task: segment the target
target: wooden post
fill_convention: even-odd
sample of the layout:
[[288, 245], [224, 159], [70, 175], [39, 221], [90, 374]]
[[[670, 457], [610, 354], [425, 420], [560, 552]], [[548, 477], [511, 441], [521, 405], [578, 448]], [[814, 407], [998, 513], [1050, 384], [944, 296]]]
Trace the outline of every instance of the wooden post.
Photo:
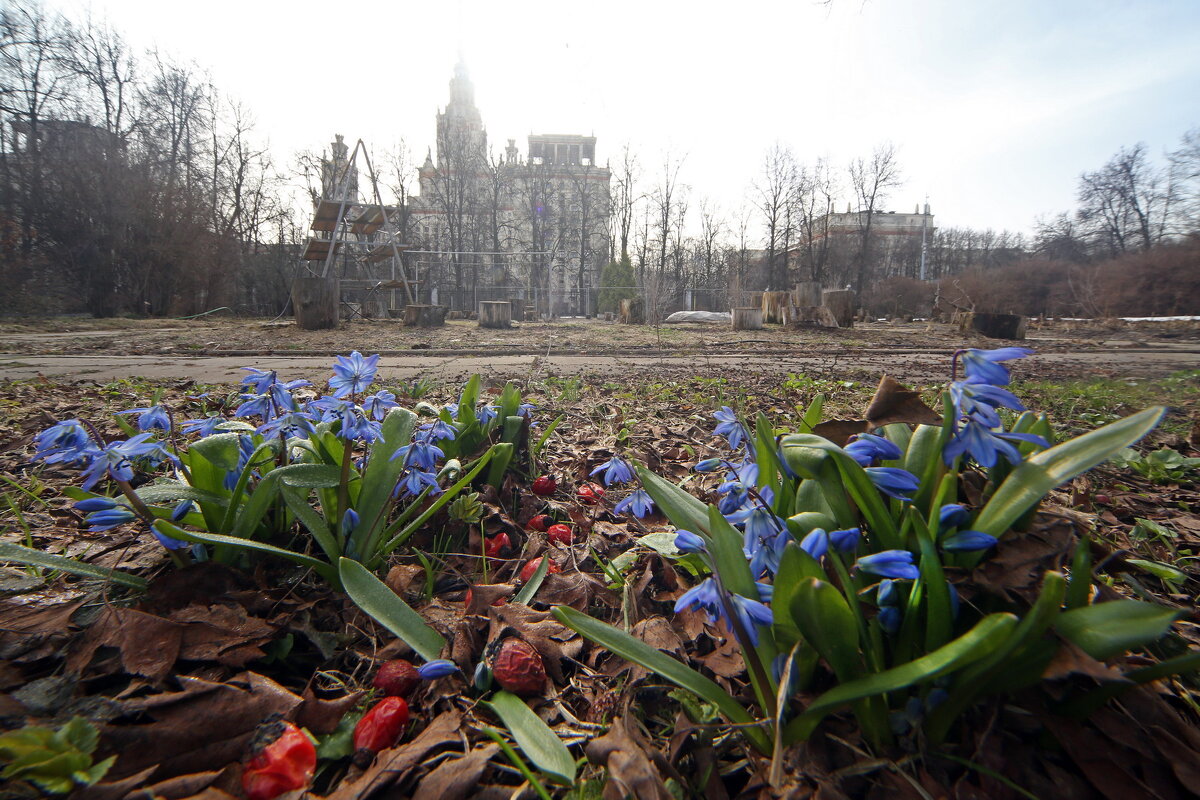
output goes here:
[[732, 330], [759, 330], [763, 329], [763, 312], [762, 308], [745, 307], [741, 308], [733, 308], [731, 312]]
[[806, 307], [822, 306], [822, 290], [820, 282], [814, 281], [798, 282], [792, 292], [792, 305], [803, 308]]
[[317, 277], [297, 277], [294, 282], [292, 297], [295, 320], [298, 328], [308, 330], [336, 328], [338, 324], [340, 289], [339, 280]]
[[763, 322], [779, 324], [784, 323], [789, 303], [789, 292], [783, 291], [763, 291], [761, 303]]
[[853, 326], [856, 301], [855, 291], [848, 290], [825, 290], [822, 295], [823, 305], [829, 308], [837, 322], [839, 327], [848, 328]]
[[626, 324], [643, 324], [645, 320], [643, 299], [638, 298], [631, 299], [621, 299], [619, 309], [619, 322]]
[[445, 307], [422, 304], [410, 304], [405, 307], [405, 325], [416, 327], [437, 327], [444, 324]]
[[478, 327], [498, 329], [510, 327], [512, 305], [507, 301], [482, 301], [479, 305]]
[[1027, 317], [1010, 314], [999, 314], [979, 312], [969, 312], [962, 315], [959, 323], [960, 329], [964, 331], [972, 330], [990, 338], [1021, 340], [1025, 339], [1027, 322]]

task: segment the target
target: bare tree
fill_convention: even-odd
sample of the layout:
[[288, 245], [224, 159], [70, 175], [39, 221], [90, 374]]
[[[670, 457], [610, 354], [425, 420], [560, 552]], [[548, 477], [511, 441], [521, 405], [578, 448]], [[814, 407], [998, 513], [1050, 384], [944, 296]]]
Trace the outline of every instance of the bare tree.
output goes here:
[[1168, 154], [1170, 166], [1170, 181], [1178, 195], [1178, 204], [1176, 208], [1176, 231], [1180, 233], [1193, 234], [1200, 234], [1200, 127], [1195, 127], [1186, 132], [1181, 138], [1178, 148]]
[[797, 190], [797, 167], [794, 157], [789, 149], [776, 142], [768, 151], [764, 159], [762, 175], [754, 185], [757, 197], [757, 204], [766, 232], [765, 248], [766, 252], [767, 289], [782, 290], [788, 286], [788, 247], [791, 236], [791, 217]]
[[1078, 196], [1080, 203], [1078, 217], [1111, 256], [1132, 250], [1145, 251], [1164, 238], [1173, 199], [1173, 193], [1169, 177], [1147, 161], [1145, 144], [1139, 143], [1131, 148], [1122, 148], [1099, 170], [1083, 173], [1080, 178]]
[[622, 146], [621, 159], [615, 174], [615, 185], [612, 195], [611, 205], [613, 220], [613, 228], [618, 237], [620, 259], [628, 259], [630, 236], [635, 214], [635, 206], [642, 197], [636, 186], [640, 171], [636, 155], [632, 152], [629, 142]]
[[891, 190], [903, 183], [894, 146], [889, 142], [875, 148], [870, 160], [857, 159], [851, 162], [848, 173], [858, 206], [858, 219], [860, 235], [860, 244], [857, 256], [855, 290], [861, 295], [865, 288], [870, 266], [872, 235], [874, 216]]

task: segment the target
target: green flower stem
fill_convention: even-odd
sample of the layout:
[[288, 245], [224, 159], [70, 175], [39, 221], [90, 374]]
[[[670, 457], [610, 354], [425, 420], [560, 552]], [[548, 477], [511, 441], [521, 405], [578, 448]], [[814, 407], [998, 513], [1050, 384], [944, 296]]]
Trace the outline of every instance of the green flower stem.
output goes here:
[[350, 470], [352, 462], [352, 456], [353, 440], [347, 439], [344, 444], [341, 467], [341, 473], [338, 488], [337, 515], [332, 524], [340, 546], [344, 553], [346, 536], [342, 529], [342, 521], [349, 507], [349, 488]]
[[[137, 494], [128, 481], [116, 480], [116, 483], [146, 526], [150, 527], [156, 518], [150, 509]], [[175, 566], [182, 568], [190, 565], [191, 559], [189, 555], [166, 547]]]
[[718, 586], [718, 594], [721, 599], [722, 606], [735, 637], [741, 646], [749, 671], [753, 688], [760, 704], [770, 717], [774, 717], [777, 713], [776, 699], [773, 689], [773, 684], [758, 651], [734, 609], [728, 591], [722, 582], [718, 571], [714, 570], [712, 574]]

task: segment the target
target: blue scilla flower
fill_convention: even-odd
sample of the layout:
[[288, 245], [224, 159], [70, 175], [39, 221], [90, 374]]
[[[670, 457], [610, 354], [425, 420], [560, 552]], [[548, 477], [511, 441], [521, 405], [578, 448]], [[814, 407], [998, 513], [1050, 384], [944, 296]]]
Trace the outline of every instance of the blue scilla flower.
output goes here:
[[726, 474], [726, 480], [718, 486], [717, 491], [722, 494], [736, 491], [743, 492], [756, 486], [759, 473], [758, 465], [754, 461], [746, 460], [732, 466], [732, 470]]
[[630, 513], [636, 518], [641, 519], [647, 516], [653, 509], [653, 501], [645, 490], [639, 488], [620, 501], [614, 508], [614, 514]]
[[439, 418], [435, 422], [423, 424], [420, 429], [425, 440], [433, 443], [444, 439], [453, 440], [457, 438], [457, 431], [454, 426]]
[[848, 444], [844, 449], [853, 459], [863, 467], [867, 467], [877, 460], [895, 460], [900, 458], [902, 454], [898, 446], [884, 437], [866, 433], [857, 435], [854, 441]]
[[903, 615], [900, 608], [892, 606], [888, 606], [879, 609], [876, 618], [885, 632], [894, 635], [899, 631], [903, 620]]
[[726, 437], [731, 448], [738, 449], [748, 440], [748, 433], [745, 427], [739, 420], [731, 408], [724, 405], [720, 410], [713, 414], [719, 423], [713, 431], [714, 435]]
[[942, 540], [941, 547], [948, 552], [972, 552], [986, 550], [995, 546], [998, 541], [996, 537], [979, 531], [969, 530], [956, 533]]
[[828, 550], [830, 541], [828, 533], [823, 528], [815, 528], [806, 535], [800, 542], [800, 548], [807, 553], [814, 559], [818, 561], [824, 557]]
[[704, 539], [699, 535], [691, 531], [683, 529], [677, 529], [674, 541], [675, 548], [682, 553], [702, 553], [706, 551], [706, 544]]
[[530, 403], [521, 403], [517, 410], [517, 415], [524, 417], [531, 417], [533, 411], [538, 409], [537, 405]]
[[417, 671], [420, 678], [424, 680], [431, 680], [453, 674], [459, 671], [457, 664], [450, 660], [446, 659], [436, 659], [427, 662], [419, 667]]
[[913, 580], [919, 577], [920, 573], [918, 567], [913, 564], [913, 554], [906, 550], [884, 550], [858, 559], [855, 563], [855, 567], [861, 571], [887, 578]]
[[273, 401], [276, 413], [297, 410], [297, 405], [292, 393], [292, 389], [311, 385], [309, 381], [303, 380], [297, 380], [285, 383], [275, 383], [270, 386], [267, 393]]
[[725, 463], [724, 459], [718, 458], [708, 458], [701, 461], [694, 465], [693, 469], [698, 472], [702, 472], [703, 473], [713, 471], [719, 468]]
[[1017, 347], [1007, 347], [988, 350], [970, 349], [961, 355], [967, 378], [990, 384], [1002, 386], [1008, 384], [1010, 377], [1007, 369], [998, 365], [999, 362], [1023, 358], [1033, 353], [1032, 349]]
[[259, 394], [241, 394], [243, 401], [234, 411], [234, 417], [241, 417], [258, 416], [266, 421], [274, 417], [274, 407], [271, 394], [267, 392]]
[[939, 533], [943, 533], [951, 529], [960, 528], [969, 523], [971, 518], [971, 511], [964, 505], [955, 503], [953, 504], [946, 504], [941, 507], [939, 511]]
[[861, 529], [856, 527], [850, 529], [830, 531], [829, 536], [830, 543], [835, 550], [844, 553], [848, 553], [852, 552], [857, 548], [861, 538]]
[[868, 467], [864, 470], [875, 486], [886, 495], [904, 501], [912, 500], [908, 495], [915, 491], [919, 488], [919, 481], [917, 477], [907, 470], [891, 467]]
[[159, 521], [156, 521], [151, 524], [151, 532], [160, 543], [166, 548], [170, 550], [179, 550], [188, 548], [190, 546], [188, 542], [182, 541], [171, 537], [163, 532], [159, 527]]
[[1014, 442], [1029, 442], [1045, 448], [1050, 446], [1043, 437], [1034, 434], [1010, 433], [996, 430], [970, 417], [960, 427], [943, 451], [943, 458], [948, 465], [960, 456], [966, 455], [983, 467], [993, 467], [1001, 454], [1012, 464], [1020, 463], [1021, 455]]
[[113, 509], [117, 507], [117, 503], [110, 497], [92, 497], [78, 501], [74, 504], [74, 508], [82, 512], [88, 513]]
[[171, 428], [170, 418], [165, 408], [157, 404], [152, 406], [130, 409], [118, 413], [122, 415], [137, 415], [137, 426], [140, 431], [147, 431], [158, 429], [169, 432]]
[[363, 403], [364, 411], [369, 414], [377, 421], [382, 421], [390, 409], [398, 407], [398, 403], [394, 394], [386, 389], [380, 389], [375, 393], [364, 398]]
[[444, 452], [433, 443], [422, 438], [418, 438], [408, 445], [398, 448], [389, 460], [404, 459], [405, 466], [414, 466], [422, 470], [431, 471], [436, 469], [437, 461], [444, 458]]
[[90, 457], [98, 448], [80, 421], [76, 419], [69, 419], [57, 423], [38, 434], [35, 438], [36, 451], [33, 458], [52, 464], [61, 463], [70, 464]]
[[406, 469], [397, 487], [397, 491], [402, 490], [408, 496], [417, 496], [428, 487], [434, 496], [440, 493], [441, 489], [438, 484], [436, 474], [430, 471], [426, 471], [413, 467]]
[[353, 509], [347, 508], [341, 520], [340, 529], [343, 536], [347, 535], [359, 525], [359, 514]]
[[[711, 576], [686, 592], [677, 601], [674, 608], [676, 613], [693, 608], [703, 609], [712, 623], [722, 622], [732, 630], [719, 587]], [[757, 645], [759, 640], [758, 626], [770, 626], [774, 620], [770, 608], [760, 602], [731, 593], [728, 597], [730, 606], [749, 637], [751, 645]]]
[[226, 421], [221, 415], [214, 415], [201, 418], [186, 420], [181, 422], [179, 427], [182, 432], [189, 435], [194, 434], [202, 438], [212, 435], [218, 432], [218, 427]]
[[242, 378], [240, 383], [252, 386], [257, 394], [265, 394], [270, 386], [276, 382], [276, 371], [263, 370], [253, 367], [243, 367], [242, 369], [250, 373]]
[[128, 509], [119, 506], [109, 509], [91, 512], [86, 518], [89, 532], [97, 532], [106, 531], [136, 519], [136, 515]]
[[178, 464], [178, 459], [164, 448], [162, 444], [151, 439], [153, 433], [147, 432], [136, 435], [128, 440], [112, 443], [91, 453], [89, 462], [83, 472], [82, 489], [89, 490], [103, 477], [107, 475], [114, 480], [127, 482], [133, 478], [133, 460], [142, 459], [155, 466], [166, 459]]
[[316, 432], [312, 416], [309, 412], [297, 411], [288, 411], [275, 418], [264, 423], [257, 428], [256, 432], [264, 437], [269, 438], [279, 435], [287, 437], [308, 436]]
[[967, 380], [951, 383], [949, 389], [951, 398], [959, 416], [972, 416], [994, 428], [1000, 424], [997, 408], [1006, 408], [1018, 411], [1025, 411], [1025, 406], [1010, 390], [994, 385]]
[[476, 413], [476, 418], [480, 425], [487, 425], [498, 416], [498, 408], [494, 405], [489, 404], [481, 407]]
[[606, 487], [616, 483], [625, 483], [633, 480], [634, 476], [633, 469], [629, 463], [617, 456], [613, 456], [612, 458], [593, 469], [589, 474], [591, 477], [603, 471], [603, 482]]
[[188, 514], [192, 512], [194, 505], [193, 500], [186, 499], [179, 502], [173, 509], [170, 517], [173, 522], [179, 522], [185, 518]]
[[348, 356], [337, 356], [333, 368], [334, 376], [328, 381], [334, 396], [340, 398], [350, 394], [362, 393], [372, 383], [377, 372], [378, 354], [364, 358], [356, 349]]

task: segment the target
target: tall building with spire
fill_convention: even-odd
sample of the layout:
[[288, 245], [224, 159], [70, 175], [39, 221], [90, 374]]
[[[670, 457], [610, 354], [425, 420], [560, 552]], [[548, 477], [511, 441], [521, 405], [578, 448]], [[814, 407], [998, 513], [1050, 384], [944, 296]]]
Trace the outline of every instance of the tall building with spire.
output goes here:
[[610, 170], [596, 163], [596, 137], [576, 135], [529, 135], [526, 155], [523, 159], [513, 138], [502, 151], [489, 152], [487, 134], [465, 62], [460, 57], [449, 84], [450, 100], [436, 115], [436, 144], [418, 170], [419, 192], [408, 199], [409, 236], [420, 275], [427, 285], [440, 287], [438, 302], [470, 312], [478, 299], [521, 297], [544, 314], [587, 314], [595, 311], [594, 291], [609, 253]]

